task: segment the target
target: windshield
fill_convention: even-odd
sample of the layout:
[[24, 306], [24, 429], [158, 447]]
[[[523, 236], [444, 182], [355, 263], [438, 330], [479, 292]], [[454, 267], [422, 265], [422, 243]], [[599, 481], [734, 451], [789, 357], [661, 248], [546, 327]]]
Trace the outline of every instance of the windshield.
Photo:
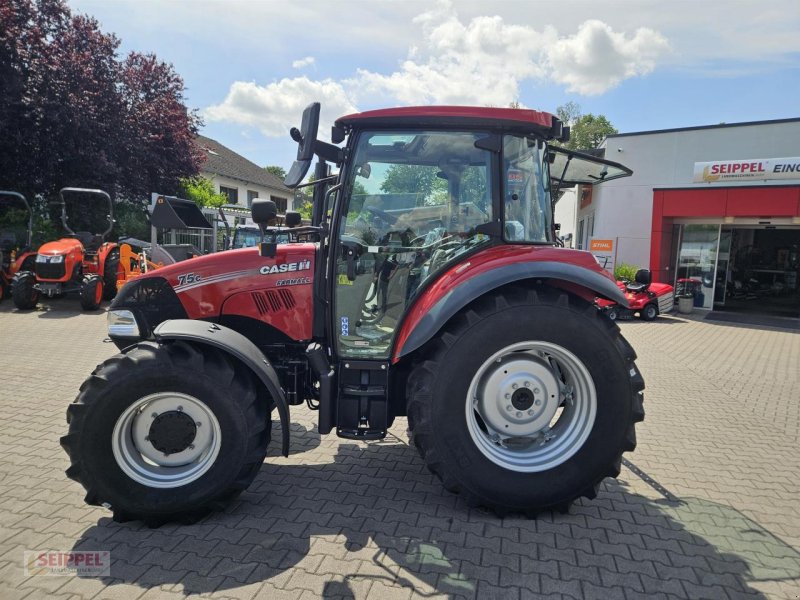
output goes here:
[[344, 248], [337, 253], [336, 276], [336, 313], [340, 351], [343, 355], [387, 357], [396, 328], [409, 304], [421, 286], [450, 265], [465, 252], [491, 242], [489, 235], [478, 232], [479, 226], [492, 221], [492, 152], [476, 147], [476, 143], [487, 137], [487, 132], [415, 131], [363, 133], [358, 140], [346, 185], [344, 215], [340, 224], [340, 239]]
[[547, 172], [543, 166], [542, 153], [536, 140], [515, 136], [504, 136], [503, 160], [505, 173], [504, 180], [504, 237], [507, 242], [528, 242], [551, 243], [552, 216]]

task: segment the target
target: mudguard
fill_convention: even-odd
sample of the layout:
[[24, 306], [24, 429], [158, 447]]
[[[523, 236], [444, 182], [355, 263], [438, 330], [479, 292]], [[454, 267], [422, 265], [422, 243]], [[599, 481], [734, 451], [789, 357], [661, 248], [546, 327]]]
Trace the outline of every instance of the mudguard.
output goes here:
[[186, 319], [167, 320], [157, 326], [153, 333], [156, 340], [180, 340], [210, 345], [229, 353], [251, 369], [271, 394], [279, 413], [282, 433], [282, 454], [288, 458], [290, 434], [289, 407], [275, 371], [269, 361], [255, 345], [241, 334], [229, 328], [205, 321]]
[[[628, 304], [624, 294], [613, 281], [599, 273], [581, 266], [564, 262], [548, 261], [514, 263], [485, 271], [474, 276], [451, 289], [434, 303], [411, 329], [406, 337], [400, 334], [393, 356], [395, 361], [419, 348], [432, 338], [456, 313], [473, 301], [492, 290], [513, 282], [529, 279], [551, 279], [564, 281], [584, 287], [623, 306]], [[406, 329], [409, 323], [403, 323], [402, 329]]]

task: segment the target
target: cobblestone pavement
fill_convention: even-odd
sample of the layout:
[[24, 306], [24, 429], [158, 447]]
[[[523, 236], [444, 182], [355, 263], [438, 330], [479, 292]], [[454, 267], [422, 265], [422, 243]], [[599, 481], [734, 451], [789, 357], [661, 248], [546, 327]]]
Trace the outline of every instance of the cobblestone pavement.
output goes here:
[[[81, 314], [75, 302], [65, 300], [31, 313], [17, 313], [7, 300], [0, 309], [0, 598], [176, 598], [193, 595], [227, 598], [532, 598], [558, 596], [577, 598], [799, 598], [800, 594], [800, 390], [800, 333], [733, 326], [675, 317], [620, 325], [640, 355], [638, 363], [645, 376], [647, 419], [639, 428], [639, 448], [628, 457], [619, 480], [606, 480], [597, 499], [578, 502], [567, 515], [547, 514], [536, 520], [497, 517], [469, 508], [439, 485], [407, 442], [405, 420], [399, 418], [386, 441], [361, 443], [316, 435], [314, 414], [295, 409], [291, 457], [279, 457], [275, 442], [255, 483], [227, 510], [191, 526], [170, 525], [150, 530], [137, 523], [114, 524], [105, 509], [83, 505], [82, 487], [63, 476], [68, 461], [57, 440], [66, 431], [65, 408], [92, 367], [115, 351], [104, 343], [105, 314]], [[23, 576], [24, 550], [110, 550], [113, 563], [108, 577]]]

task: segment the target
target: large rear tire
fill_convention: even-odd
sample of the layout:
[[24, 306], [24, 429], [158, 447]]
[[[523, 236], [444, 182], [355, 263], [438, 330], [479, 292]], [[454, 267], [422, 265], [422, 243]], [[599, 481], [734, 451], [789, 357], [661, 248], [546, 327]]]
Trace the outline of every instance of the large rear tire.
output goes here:
[[533, 291], [511, 286], [500, 294], [481, 299], [454, 318], [438, 337], [426, 359], [415, 367], [408, 381], [408, 410], [412, 439], [426, 463], [450, 491], [460, 493], [470, 505], [487, 507], [501, 514], [514, 511], [532, 516], [545, 509], [566, 510], [577, 497], [594, 498], [602, 479], [619, 475], [622, 453], [636, 448], [635, 423], [643, 420], [643, 380], [634, 363], [635, 352], [619, 333], [619, 328], [587, 302], [546, 287]]
[[11, 293], [13, 301], [17, 309], [24, 310], [29, 310], [35, 308], [39, 299], [39, 291], [35, 289], [36, 280], [35, 273], [28, 271], [20, 271], [13, 277], [11, 285]]
[[87, 504], [111, 507], [116, 521], [139, 519], [153, 527], [169, 521], [193, 522], [212, 511], [220, 510], [252, 482], [264, 460], [271, 433], [269, 401], [259, 395], [251, 372], [218, 350], [179, 342], [160, 344], [145, 341], [124, 354], [116, 355], [99, 366], [83, 384], [78, 398], [67, 410], [69, 432], [60, 442], [72, 460], [66, 475], [85, 486]]

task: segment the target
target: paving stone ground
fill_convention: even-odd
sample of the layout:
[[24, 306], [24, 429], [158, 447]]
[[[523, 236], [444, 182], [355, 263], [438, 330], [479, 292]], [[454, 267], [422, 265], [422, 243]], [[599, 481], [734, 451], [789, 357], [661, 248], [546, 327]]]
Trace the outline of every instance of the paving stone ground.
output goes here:
[[[606, 480], [597, 499], [578, 502], [568, 514], [546, 514], [535, 520], [497, 517], [469, 508], [442, 488], [407, 442], [405, 419], [398, 419], [388, 437], [381, 442], [359, 443], [316, 434], [314, 413], [294, 409], [290, 458], [280, 457], [275, 446], [253, 485], [231, 507], [192, 526], [169, 525], [152, 530], [135, 523], [115, 524], [106, 509], [84, 506], [82, 488], [64, 476], [68, 461], [57, 440], [66, 431], [65, 409], [92, 368], [115, 351], [104, 342], [105, 314], [82, 314], [74, 301], [64, 300], [30, 313], [17, 313], [8, 300], [0, 305], [0, 598], [180, 598], [185, 597], [297, 599], [521, 598], [772, 598], [798, 600], [800, 588], [800, 334], [786, 330], [750, 328], [676, 317], [620, 325], [639, 354], [638, 363], [646, 379], [646, 421], [638, 427], [639, 447], [628, 457], [619, 480]], [[108, 577], [23, 576], [24, 550], [110, 550], [112, 563]]]

